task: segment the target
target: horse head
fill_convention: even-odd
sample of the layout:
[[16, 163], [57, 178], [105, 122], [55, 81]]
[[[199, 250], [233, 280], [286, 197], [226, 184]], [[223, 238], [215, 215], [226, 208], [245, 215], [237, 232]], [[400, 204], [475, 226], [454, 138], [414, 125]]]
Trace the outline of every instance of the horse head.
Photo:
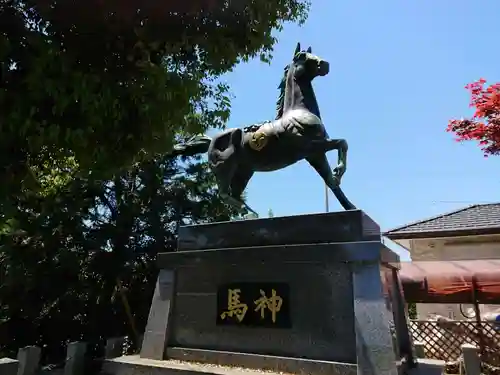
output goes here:
[[290, 69], [293, 69], [293, 74], [296, 79], [306, 79], [310, 81], [319, 76], [326, 76], [329, 72], [329, 63], [325, 60], [317, 56], [312, 53], [312, 49], [310, 46], [306, 51], [301, 50], [300, 43], [297, 44], [294, 54], [293, 60], [290, 66]]
[[312, 85], [312, 80], [318, 76], [326, 76], [329, 72], [329, 63], [321, 58], [313, 54], [310, 46], [307, 50], [301, 50], [300, 43], [297, 43], [292, 62], [285, 68], [285, 75], [280, 86], [281, 90], [281, 94], [277, 104], [278, 113], [277, 118], [279, 118], [287, 111], [291, 109], [303, 108], [320, 117], [320, 113]]

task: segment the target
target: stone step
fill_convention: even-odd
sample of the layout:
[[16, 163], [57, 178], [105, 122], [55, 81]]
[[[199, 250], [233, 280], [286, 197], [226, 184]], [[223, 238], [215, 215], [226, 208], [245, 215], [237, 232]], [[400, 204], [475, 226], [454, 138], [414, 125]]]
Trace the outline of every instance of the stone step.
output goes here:
[[[227, 357], [227, 355], [246, 356], [245, 362], [250, 366], [253, 361], [262, 367], [263, 359], [273, 368], [279, 367], [283, 369], [278, 372], [264, 369], [258, 369], [227, 366], [207, 363], [182, 361], [178, 360], [155, 360], [142, 358], [137, 355], [124, 356], [106, 360], [103, 366], [102, 374], [119, 375], [202, 375], [206, 374], [227, 375], [260, 375], [264, 374], [273, 375], [283, 375], [300, 373], [356, 375], [357, 367], [355, 364], [342, 364], [344, 363], [310, 361], [305, 359], [251, 355], [253, 354], [231, 353], [219, 352], [218, 354]], [[241, 363], [241, 357], [236, 360]], [[287, 367], [292, 371], [292, 372], [287, 371]]]

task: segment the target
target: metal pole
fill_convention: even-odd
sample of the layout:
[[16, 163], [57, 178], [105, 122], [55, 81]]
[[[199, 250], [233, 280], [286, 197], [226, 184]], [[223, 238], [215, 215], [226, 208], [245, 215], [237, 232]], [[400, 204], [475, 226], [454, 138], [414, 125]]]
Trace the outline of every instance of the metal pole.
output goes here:
[[325, 212], [328, 213], [329, 211], [329, 190], [327, 185], [326, 184], [324, 185], [325, 189]]
[[477, 280], [476, 276], [472, 276], [472, 290], [473, 304], [475, 313], [476, 323], [477, 329], [474, 331], [478, 332], [479, 340], [480, 353], [483, 354], [485, 347], [484, 333], [482, 328], [482, 324], [479, 306], [479, 302], [477, 286]]

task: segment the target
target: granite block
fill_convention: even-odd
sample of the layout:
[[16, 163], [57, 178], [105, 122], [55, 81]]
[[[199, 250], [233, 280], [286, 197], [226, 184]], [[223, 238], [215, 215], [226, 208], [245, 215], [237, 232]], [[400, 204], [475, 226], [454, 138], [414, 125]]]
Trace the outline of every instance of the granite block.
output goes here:
[[[171, 346], [292, 357], [351, 363], [355, 363], [356, 358], [353, 313], [352, 282], [347, 264], [301, 263], [264, 263], [258, 268], [249, 267], [244, 263], [239, 265], [183, 267], [177, 269], [176, 299], [173, 312], [174, 318]], [[292, 328], [287, 329], [276, 329], [248, 327], [217, 326], [217, 285], [235, 282], [251, 282], [288, 283], [290, 292], [290, 311]]]
[[[392, 304], [399, 304], [391, 279], [399, 267], [399, 256], [380, 243], [380, 230], [377, 224], [360, 210], [279, 218], [240, 221], [181, 227], [179, 233], [179, 252], [158, 254], [158, 265], [169, 278], [163, 289], [157, 284], [140, 357], [219, 364], [302, 374], [332, 374], [352, 375], [354, 371], [368, 375], [396, 375], [397, 367], [394, 349], [399, 347], [391, 334], [391, 327], [401, 323], [401, 317], [392, 313]], [[245, 313], [254, 312], [255, 304], [262, 292], [263, 285], [287, 295], [286, 324], [263, 322], [259, 316], [242, 321], [227, 322], [223, 302], [235, 296], [226, 289], [235, 288], [252, 296], [233, 303], [245, 303]]]
[[391, 269], [398, 270], [401, 268], [400, 260], [400, 256], [396, 253], [383, 244], [381, 244], [380, 253], [380, 263]]
[[174, 293], [175, 271], [162, 269], [159, 273], [153, 297], [147, 324], [144, 335], [140, 352], [140, 356], [144, 358], [155, 359], [163, 359], [169, 337], [170, 321]]
[[392, 316], [387, 306], [384, 296], [381, 267], [377, 264], [352, 264], [354, 308], [358, 373], [365, 375], [397, 375], [396, 358], [394, 351], [391, 329]]
[[482, 367], [480, 350], [477, 346], [472, 344], [466, 343], [461, 346], [465, 370], [466, 375], [482, 375]]
[[399, 262], [399, 257], [388, 249], [378, 241], [366, 241], [364, 242], [315, 244], [303, 245], [288, 245], [268, 246], [245, 248], [246, 247], [206, 250], [182, 251], [158, 254], [157, 264], [159, 268], [173, 268], [185, 266], [199, 266], [203, 264], [223, 265], [244, 263], [252, 267], [259, 267], [263, 262], [292, 263], [308, 263], [312, 262], [325, 263], [363, 262], [390, 263]]
[[37, 372], [40, 366], [41, 348], [37, 346], [27, 346], [18, 350], [17, 359], [19, 363], [18, 372], [19, 375], [35, 375]]
[[356, 375], [358, 367], [354, 364], [335, 362], [313, 360], [301, 358], [281, 357], [277, 356], [242, 353], [180, 348], [171, 348], [167, 350], [169, 358], [200, 363], [208, 363], [223, 366], [235, 366], [242, 367], [246, 369], [256, 369], [276, 372], [281, 374], [285, 373], [317, 375]]
[[19, 366], [19, 361], [11, 358], [3, 357], [5, 358], [0, 358], [0, 374], [5, 375], [17, 375]]
[[105, 352], [105, 358], [108, 359], [122, 356], [123, 352], [123, 348], [125, 341], [125, 337], [114, 337], [116, 338], [111, 338], [106, 341]]
[[87, 349], [87, 342], [70, 342], [67, 346], [66, 358], [64, 368], [64, 375], [84, 375], [85, 361], [85, 357]]
[[[169, 355], [177, 360], [154, 360], [141, 358], [135, 355], [116, 358], [104, 361], [103, 368], [103, 373], [114, 375], [262, 375], [263, 369], [267, 375], [281, 375], [285, 373], [290, 373], [314, 375], [356, 375], [356, 365], [340, 363], [313, 361], [297, 358], [277, 357], [238, 353], [230, 353], [211, 351], [172, 348], [167, 351]], [[240, 362], [244, 365], [236, 365]]]
[[195, 250], [284, 245], [343, 242], [370, 241], [380, 241], [380, 228], [370, 217], [360, 210], [345, 211], [328, 213], [236, 221], [185, 226], [179, 228], [178, 250]]

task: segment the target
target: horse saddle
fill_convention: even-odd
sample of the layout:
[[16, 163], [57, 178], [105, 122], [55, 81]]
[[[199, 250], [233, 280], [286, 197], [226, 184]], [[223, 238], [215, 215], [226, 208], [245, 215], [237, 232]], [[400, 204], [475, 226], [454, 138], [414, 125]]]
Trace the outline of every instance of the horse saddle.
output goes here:
[[263, 123], [259, 123], [244, 127], [243, 130], [244, 133], [252, 133], [258, 131], [263, 125], [267, 123], [268, 122], [261, 122]]

